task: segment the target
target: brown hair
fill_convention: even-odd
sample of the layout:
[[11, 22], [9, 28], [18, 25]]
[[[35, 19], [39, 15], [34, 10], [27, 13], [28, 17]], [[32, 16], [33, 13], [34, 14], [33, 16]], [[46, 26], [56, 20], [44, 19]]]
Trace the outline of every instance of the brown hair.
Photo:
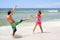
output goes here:
[[8, 11], [8, 15], [10, 15], [11, 11]]
[[41, 11], [37, 11], [40, 13], [41, 15]]

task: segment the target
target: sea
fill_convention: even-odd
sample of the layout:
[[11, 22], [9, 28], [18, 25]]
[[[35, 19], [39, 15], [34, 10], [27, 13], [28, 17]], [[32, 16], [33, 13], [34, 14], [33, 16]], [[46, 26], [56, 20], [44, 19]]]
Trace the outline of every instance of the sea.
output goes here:
[[[13, 16], [12, 16], [15, 21], [19, 21], [21, 19], [26, 18], [32, 16], [30, 15], [36, 16], [37, 11], [40, 10], [41, 12], [43, 12], [41, 13], [46, 15], [42, 16], [42, 20], [43, 22], [55, 20], [59, 20], [60, 18], [60, 8], [17, 8], [14, 13]], [[12, 10], [12, 8], [0, 8], [0, 26], [3, 26], [10, 25], [8, 21], [6, 20], [5, 16], [7, 15], [8, 11]], [[32, 18], [28, 21], [26, 21], [26, 23], [31, 22], [35, 22], [35, 20], [36, 19]]]

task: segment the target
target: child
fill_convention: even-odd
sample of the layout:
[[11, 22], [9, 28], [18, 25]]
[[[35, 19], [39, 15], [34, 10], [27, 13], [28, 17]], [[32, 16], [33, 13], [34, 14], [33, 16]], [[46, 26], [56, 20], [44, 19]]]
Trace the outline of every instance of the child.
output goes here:
[[42, 11], [37, 11], [36, 17], [32, 16], [32, 17], [36, 18], [36, 21], [35, 26], [33, 30], [33, 32], [34, 32], [37, 26], [37, 24], [40, 28], [42, 33], [43, 31], [41, 23], [41, 16], [44, 15], [40, 12]]
[[18, 22], [15, 22], [12, 17], [13, 14], [15, 9], [16, 9], [16, 5], [11, 11], [8, 11], [8, 16], [7, 14], [6, 18], [11, 25], [13, 30], [13, 35], [14, 37], [16, 30], [17, 32], [16, 26], [20, 23], [24, 21], [29, 20], [29, 18], [22, 19]]

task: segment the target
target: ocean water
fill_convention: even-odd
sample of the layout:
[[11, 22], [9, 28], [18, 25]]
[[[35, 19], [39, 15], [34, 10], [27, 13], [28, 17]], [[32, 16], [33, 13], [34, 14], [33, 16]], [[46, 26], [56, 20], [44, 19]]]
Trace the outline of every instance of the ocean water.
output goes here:
[[[48, 9], [50, 8], [46, 9], [38, 9], [40, 8], [36, 9], [31, 9], [33, 8], [29, 9], [31, 8], [27, 9], [26, 8], [24, 9], [16, 9], [13, 15], [13, 19], [16, 21], [20, 20], [21, 19], [29, 17], [31, 15], [35, 16], [37, 11], [37, 10], [41, 10], [42, 14], [45, 14], [45, 16], [42, 16], [42, 21], [44, 22], [53, 20], [60, 19], [60, 10], [58, 9]], [[1, 8], [0, 9], [0, 26], [2, 26], [9, 25], [8, 21], [5, 19], [5, 15], [6, 16], [8, 11], [12, 9], [9, 9], [5, 8], [7, 9]], [[31, 20], [25, 22], [35, 22], [35, 19], [31, 18]]]

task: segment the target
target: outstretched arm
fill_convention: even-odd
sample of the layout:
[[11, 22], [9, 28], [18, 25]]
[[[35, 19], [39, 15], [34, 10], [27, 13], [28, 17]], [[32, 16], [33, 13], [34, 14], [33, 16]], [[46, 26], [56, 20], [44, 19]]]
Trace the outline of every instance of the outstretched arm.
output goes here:
[[10, 11], [14, 11], [16, 9], [17, 5], [15, 5], [13, 9]]
[[11, 10], [11, 14], [9, 15], [12, 15], [13, 14], [15, 9], [16, 9], [17, 6], [15, 5], [13, 9]]
[[41, 14], [41, 16], [45, 16], [47, 14]]

